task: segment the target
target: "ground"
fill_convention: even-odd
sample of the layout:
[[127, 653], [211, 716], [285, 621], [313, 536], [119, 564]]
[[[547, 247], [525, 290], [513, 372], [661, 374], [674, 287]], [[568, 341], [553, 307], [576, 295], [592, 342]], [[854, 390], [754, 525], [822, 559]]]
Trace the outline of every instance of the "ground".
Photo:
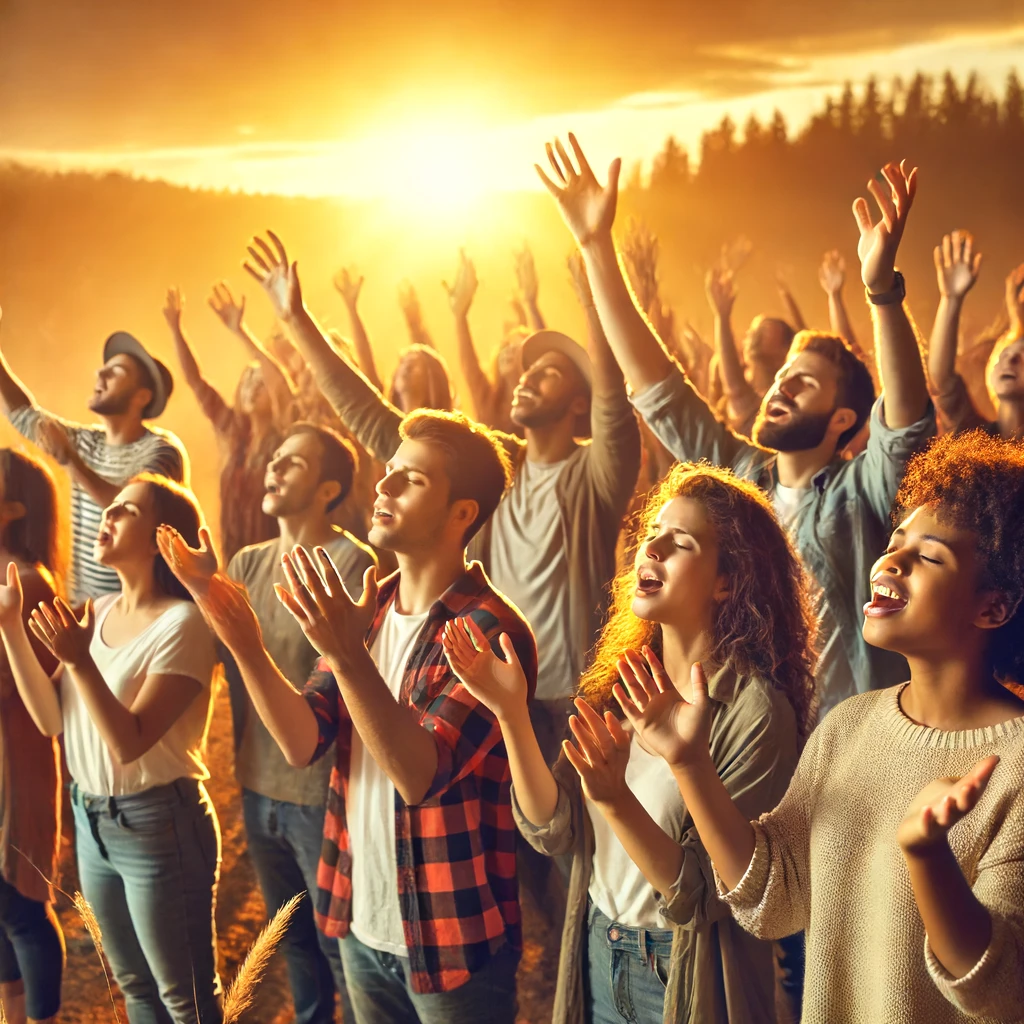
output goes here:
[[[246, 849], [239, 792], [233, 773], [233, 748], [226, 688], [222, 688], [216, 701], [209, 742], [208, 761], [212, 777], [208, 785], [221, 822], [223, 855], [217, 912], [220, 969], [226, 985], [230, 983], [253, 940], [265, 922], [265, 909]], [[87, 932], [67, 897], [58, 900], [58, 911], [67, 942], [67, 967], [64, 975], [62, 1024], [109, 1024], [118, 1019], [125, 1021], [123, 1004], [116, 992], [108, 993], [102, 966]], [[559, 936], [524, 896], [525, 947], [520, 969], [519, 995], [521, 1024], [546, 1024], [550, 1019]], [[255, 1006], [244, 1018], [254, 1024], [286, 1024], [293, 1016], [283, 960], [277, 956], [259, 988]], [[77, 890], [70, 813], [66, 813], [61, 865], [61, 888], [71, 895]]]

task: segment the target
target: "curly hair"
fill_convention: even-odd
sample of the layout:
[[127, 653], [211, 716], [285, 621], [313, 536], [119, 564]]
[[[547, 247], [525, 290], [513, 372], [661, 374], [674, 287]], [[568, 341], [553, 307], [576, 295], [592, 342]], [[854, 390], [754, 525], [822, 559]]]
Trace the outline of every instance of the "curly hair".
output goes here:
[[[813, 673], [815, 626], [807, 577], [765, 494], [752, 483], [739, 479], [729, 470], [702, 463], [675, 464], [639, 514], [633, 542], [641, 540], [664, 504], [678, 497], [688, 497], [701, 503], [718, 537], [719, 571], [730, 579], [729, 595], [716, 610], [709, 661], [722, 665], [729, 662], [738, 674], [758, 676], [786, 695], [795, 712], [802, 740], [812, 731], [816, 714], [816, 697]], [[634, 566], [629, 565], [620, 571], [611, 584], [612, 599], [609, 617], [594, 648], [592, 663], [580, 679], [578, 693], [598, 710], [620, 713], [611, 691], [618, 677], [617, 662], [626, 648], [638, 650], [645, 644], [662, 655], [661, 625], [638, 617], [631, 611], [636, 582]]]
[[980, 570], [979, 589], [1002, 592], [1015, 612], [1003, 626], [993, 631], [989, 653], [993, 672], [1002, 682], [1024, 683], [1024, 613], [1020, 610], [1024, 591], [1024, 446], [977, 430], [954, 435], [944, 435], [910, 461], [896, 498], [894, 522], [898, 523], [920, 506], [934, 506], [937, 518], [976, 537]]

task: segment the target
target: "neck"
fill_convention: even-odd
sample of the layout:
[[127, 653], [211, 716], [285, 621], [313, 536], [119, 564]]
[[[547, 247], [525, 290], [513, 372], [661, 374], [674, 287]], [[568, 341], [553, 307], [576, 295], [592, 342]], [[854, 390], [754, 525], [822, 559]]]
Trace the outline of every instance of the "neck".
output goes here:
[[294, 515], [277, 518], [280, 533], [279, 544], [279, 551], [284, 554], [298, 544], [309, 550], [317, 546], [328, 544], [339, 532], [323, 510], [310, 508]]
[[1024, 399], [1016, 399], [1000, 400], [997, 407], [997, 418], [1000, 434], [1003, 438], [1018, 440], [1024, 438]]
[[396, 606], [401, 614], [415, 615], [427, 612], [430, 608], [466, 570], [465, 549], [461, 548], [456, 551], [443, 550], [424, 557], [417, 554], [395, 553], [400, 575]]
[[530, 461], [540, 463], [553, 463], [560, 462], [568, 458], [577, 447], [573, 435], [573, 419], [564, 419], [557, 422], [539, 427], [528, 427], [524, 429], [526, 444], [526, 456]]
[[120, 599], [122, 612], [130, 613], [152, 604], [160, 595], [151, 568], [144, 571], [137, 571], [133, 569], [117, 570], [121, 585], [121, 594]]
[[140, 419], [135, 414], [118, 414], [101, 416], [108, 443], [115, 446], [129, 444], [139, 439], [144, 435], [146, 428]]
[[795, 488], [809, 488], [815, 476], [835, 457], [836, 451], [834, 439], [826, 438], [817, 448], [777, 453], [777, 462], [778, 482], [784, 486]]
[[710, 626], [698, 628], [662, 625], [662, 661], [670, 678], [683, 696], [688, 697], [691, 693], [690, 675], [693, 665], [706, 659], [710, 648]]
[[900, 698], [903, 711], [916, 723], [945, 731], [954, 731], [979, 727], [1004, 720], [1008, 717], [1005, 713], [997, 713], [993, 721], [993, 702], [1003, 704], [1010, 695], [995, 679], [982, 651], [948, 655], [938, 658], [933, 655], [917, 658], [908, 657], [912, 679]]

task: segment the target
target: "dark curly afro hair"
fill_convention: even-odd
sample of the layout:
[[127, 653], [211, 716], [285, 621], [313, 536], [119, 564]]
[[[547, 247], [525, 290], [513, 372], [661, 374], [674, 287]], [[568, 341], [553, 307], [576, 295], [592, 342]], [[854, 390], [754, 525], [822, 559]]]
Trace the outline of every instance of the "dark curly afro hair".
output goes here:
[[994, 673], [1002, 682], [1024, 683], [1024, 613], [1021, 608], [1024, 591], [1024, 444], [991, 436], [980, 430], [954, 435], [945, 435], [911, 460], [897, 496], [894, 517], [898, 523], [921, 505], [936, 505], [938, 519], [976, 535], [981, 575], [979, 588], [1004, 593], [1015, 612], [1005, 625], [994, 631], [990, 655]]

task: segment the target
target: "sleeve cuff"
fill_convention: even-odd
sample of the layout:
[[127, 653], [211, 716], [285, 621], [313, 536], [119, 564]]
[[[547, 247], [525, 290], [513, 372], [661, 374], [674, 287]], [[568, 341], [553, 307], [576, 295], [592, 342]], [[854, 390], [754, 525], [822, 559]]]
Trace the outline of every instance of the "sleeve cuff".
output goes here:
[[952, 1002], [959, 1003], [961, 998], [990, 983], [989, 975], [1000, 957], [1005, 937], [1005, 925], [999, 916], [992, 914], [992, 933], [989, 944], [979, 960], [966, 974], [958, 978], [950, 974], [934, 955], [927, 934], [925, 937], [924, 950], [926, 965], [929, 973], [938, 988]]
[[887, 449], [894, 444], [902, 446], [908, 438], [913, 439], [918, 438], [923, 439], [929, 437], [935, 430], [936, 415], [934, 403], [930, 398], [923, 414], [918, 420], [905, 427], [897, 428], [890, 427], [886, 421], [884, 407], [885, 391], [876, 400], [870, 416], [871, 435], [880, 441]]
[[638, 392], [629, 393], [629, 400], [633, 406], [644, 419], [655, 414], [660, 409], [675, 402], [679, 398], [682, 388], [686, 386], [684, 378], [678, 369], [674, 365], [669, 374], [663, 380], [651, 385]]
[[758, 822], [751, 822], [755, 835], [755, 849], [748, 867], [737, 885], [732, 890], [726, 889], [716, 869], [714, 873], [716, 888], [721, 899], [732, 908], [738, 909], [755, 908], [761, 903], [767, 884], [770, 865], [770, 858], [766, 834]]

